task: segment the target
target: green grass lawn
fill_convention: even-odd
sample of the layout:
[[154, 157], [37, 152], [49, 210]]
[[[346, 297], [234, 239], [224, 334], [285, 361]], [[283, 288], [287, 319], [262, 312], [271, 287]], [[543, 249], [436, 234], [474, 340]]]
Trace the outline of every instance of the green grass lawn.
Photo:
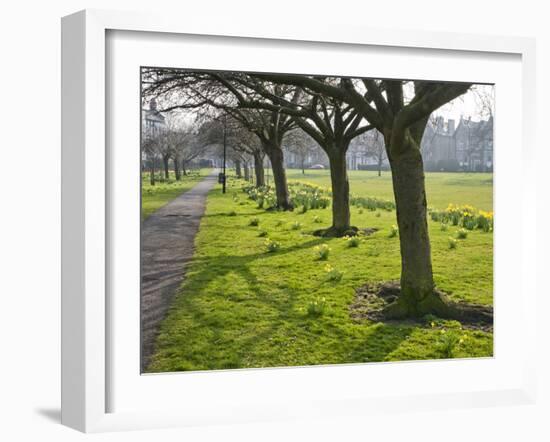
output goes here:
[[153, 187], [150, 183], [150, 176], [147, 172], [142, 173], [142, 221], [154, 212], [179, 195], [189, 190], [209, 173], [211, 169], [191, 170], [188, 175], [183, 176], [179, 182], [175, 180], [174, 172], [170, 172], [169, 179], [164, 181], [157, 181]]
[[[482, 210], [491, 211], [493, 206], [493, 182], [491, 173], [426, 173], [426, 191], [429, 206], [440, 209], [445, 209], [448, 204], [468, 204]], [[349, 171], [350, 191], [355, 194], [369, 196], [373, 196], [390, 200], [394, 200], [390, 172], [383, 172], [381, 177], [374, 171]], [[326, 170], [306, 170], [304, 175], [301, 170], [292, 169], [287, 172], [288, 179], [299, 180], [330, 187], [330, 172]]]
[[[359, 247], [349, 248], [343, 238], [326, 239], [313, 236], [311, 231], [330, 225], [331, 208], [310, 210], [305, 213], [285, 213], [262, 210], [241, 191], [239, 182], [231, 181], [227, 195], [222, 195], [218, 186], [209, 193], [206, 212], [196, 239], [196, 252], [185, 279], [166, 318], [161, 325], [155, 353], [148, 371], [153, 372], [367, 362], [493, 356], [493, 334], [477, 330], [464, 330], [454, 321], [385, 324], [351, 319], [349, 309], [355, 298], [355, 289], [365, 284], [398, 279], [400, 274], [399, 239], [387, 237], [395, 221], [395, 211], [367, 211], [352, 207], [352, 224], [361, 227], [377, 227], [379, 231], [362, 239]], [[434, 274], [438, 288], [450, 294], [452, 299], [492, 305], [492, 233], [470, 231], [467, 238], [459, 241], [456, 249], [449, 249], [449, 237], [455, 235], [457, 228], [452, 226], [443, 232], [439, 223], [430, 221]], [[448, 203], [467, 203], [483, 209], [491, 209], [492, 191], [491, 174], [427, 174], [429, 205], [444, 209]], [[351, 190], [356, 194], [391, 199], [390, 173], [378, 178], [374, 172], [350, 172]], [[304, 181], [328, 185], [328, 171], [307, 171]], [[327, 261], [317, 260], [315, 247], [326, 243], [331, 249]], [[327, 281], [326, 264], [343, 273], [342, 280], [335, 282]], [[315, 301], [323, 303], [327, 303], [322, 315], [314, 316], [307, 313]], [[279, 250], [268, 254], [265, 244], [266, 238], [280, 244]], [[300, 171], [288, 171], [290, 179], [303, 179]], [[259, 226], [250, 226], [250, 218], [258, 218]], [[314, 222], [315, 216], [323, 222]]]

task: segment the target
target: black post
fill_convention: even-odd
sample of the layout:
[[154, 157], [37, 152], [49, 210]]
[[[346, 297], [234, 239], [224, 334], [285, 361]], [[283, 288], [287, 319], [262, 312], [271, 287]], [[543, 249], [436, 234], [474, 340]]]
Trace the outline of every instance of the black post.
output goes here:
[[223, 141], [223, 164], [222, 189], [222, 193], [225, 194], [226, 192], [226, 117], [224, 114], [224, 120]]

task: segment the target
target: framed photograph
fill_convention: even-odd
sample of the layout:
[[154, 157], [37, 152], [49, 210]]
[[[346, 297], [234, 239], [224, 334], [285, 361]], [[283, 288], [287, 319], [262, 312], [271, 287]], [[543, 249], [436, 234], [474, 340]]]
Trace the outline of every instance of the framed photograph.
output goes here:
[[[381, 411], [474, 407], [534, 401], [535, 386], [533, 346], [535, 295], [532, 259], [537, 239], [528, 222], [535, 218], [533, 163], [534, 42], [530, 39], [330, 27], [330, 31], [307, 26], [300, 29], [202, 21], [183, 24], [170, 17], [103, 11], [85, 11], [63, 18], [62, 184], [62, 422], [85, 432], [354, 415]], [[523, 187], [510, 178], [522, 174]]]

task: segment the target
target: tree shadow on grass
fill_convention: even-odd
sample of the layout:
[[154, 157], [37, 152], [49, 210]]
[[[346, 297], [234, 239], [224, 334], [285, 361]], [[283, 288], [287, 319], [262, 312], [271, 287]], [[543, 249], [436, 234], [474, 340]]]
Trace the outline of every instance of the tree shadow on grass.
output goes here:
[[400, 346], [412, 333], [415, 327], [411, 326], [399, 327], [387, 324], [370, 325], [370, 333], [362, 340], [355, 345], [350, 352], [350, 359], [354, 361], [369, 362], [379, 362], [386, 361], [388, 356], [400, 347]]
[[[275, 333], [294, 312], [297, 294], [294, 289], [282, 286], [276, 287], [284, 296], [273, 296], [273, 292], [265, 289], [265, 285], [251, 269], [251, 264], [266, 261], [265, 266], [269, 269], [269, 261], [277, 257], [310, 248], [324, 242], [323, 239], [316, 239], [281, 249], [274, 253], [263, 252], [241, 256], [237, 255], [225, 255], [194, 258], [191, 268], [192, 278], [190, 283], [184, 282], [175, 298], [166, 318], [161, 325], [161, 332], [170, 336], [166, 340], [158, 338], [153, 356], [167, 350], [170, 355], [175, 344], [185, 346], [186, 342], [180, 337], [175, 336], [171, 328], [176, 326], [178, 319], [176, 315], [180, 312], [184, 315], [189, 315], [194, 330], [202, 328], [210, 333], [208, 348], [215, 348], [222, 342], [227, 323], [231, 323], [231, 318], [227, 317], [217, 319], [217, 315], [222, 314], [229, 316], [229, 312], [211, 311], [208, 304], [204, 304], [204, 292], [211, 283], [230, 274], [235, 274], [246, 283], [247, 291], [253, 293], [253, 301], [258, 301], [268, 308], [269, 326], [240, 343], [239, 354], [231, 355], [228, 361], [212, 360], [206, 369], [221, 368], [240, 368], [244, 366], [244, 359], [253, 352], [257, 345]], [[180, 371], [188, 369], [184, 364], [170, 371]], [[204, 365], [204, 355], [199, 355], [200, 362], [190, 365]], [[213, 294], [220, 302], [231, 298], [224, 298], [218, 294]], [[238, 303], [245, 304], [247, 300], [237, 300]], [[258, 318], [251, 318], [250, 322]]]

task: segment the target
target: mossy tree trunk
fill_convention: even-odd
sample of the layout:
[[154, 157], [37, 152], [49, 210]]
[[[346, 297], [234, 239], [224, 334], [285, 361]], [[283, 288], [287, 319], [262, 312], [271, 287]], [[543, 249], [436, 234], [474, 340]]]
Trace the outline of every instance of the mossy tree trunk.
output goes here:
[[392, 179], [396, 208], [396, 215], [399, 232], [401, 259], [401, 293], [397, 301], [389, 305], [386, 311], [387, 316], [392, 318], [413, 317], [420, 317], [426, 314], [434, 314], [444, 317], [450, 317], [450, 304], [435, 291], [431, 257], [431, 250], [428, 226], [427, 201], [425, 186], [425, 179], [422, 156], [420, 150], [420, 144], [421, 136], [413, 136], [409, 130], [402, 136], [393, 136], [387, 139], [386, 143], [392, 174]]
[[239, 159], [235, 159], [234, 161], [235, 165], [235, 170], [237, 178], [242, 178], [241, 163]]
[[427, 207], [423, 166], [420, 150], [416, 147], [406, 148], [404, 153], [396, 156], [390, 161], [394, 194], [396, 205], [396, 212], [401, 254], [401, 295], [399, 299], [400, 306], [396, 306], [395, 315], [416, 316], [426, 313], [424, 308], [425, 302], [434, 292], [434, 286], [427, 218]]
[[254, 168], [256, 187], [261, 187], [265, 185], [265, 177], [263, 165], [263, 157], [261, 153], [257, 152], [256, 151], [253, 155], [254, 161]]
[[179, 159], [175, 158], [173, 159], [175, 178], [178, 181], [182, 180], [181, 179], [181, 175], [179, 165]]
[[169, 178], [169, 164], [170, 156], [168, 155], [163, 155], [163, 159], [164, 171], [164, 177], [167, 181]]
[[338, 237], [351, 229], [350, 220], [350, 201], [349, 184], [346, 161], [346, 148], [343, 147], [329, 150], [329, 159], [331, 180], [332, 192], [332, 229]]
[[276, 195], [276, 200], [277, 208], [283, 210], [292, 210], [292, 205], [290, 201], [286, 173], [284, 165], [284, 155], [280, 144], [276, 141], [271, 141], [267, 142], [264, 142], [264, 150], [269, 158], [270, 160], [272, 169]]

